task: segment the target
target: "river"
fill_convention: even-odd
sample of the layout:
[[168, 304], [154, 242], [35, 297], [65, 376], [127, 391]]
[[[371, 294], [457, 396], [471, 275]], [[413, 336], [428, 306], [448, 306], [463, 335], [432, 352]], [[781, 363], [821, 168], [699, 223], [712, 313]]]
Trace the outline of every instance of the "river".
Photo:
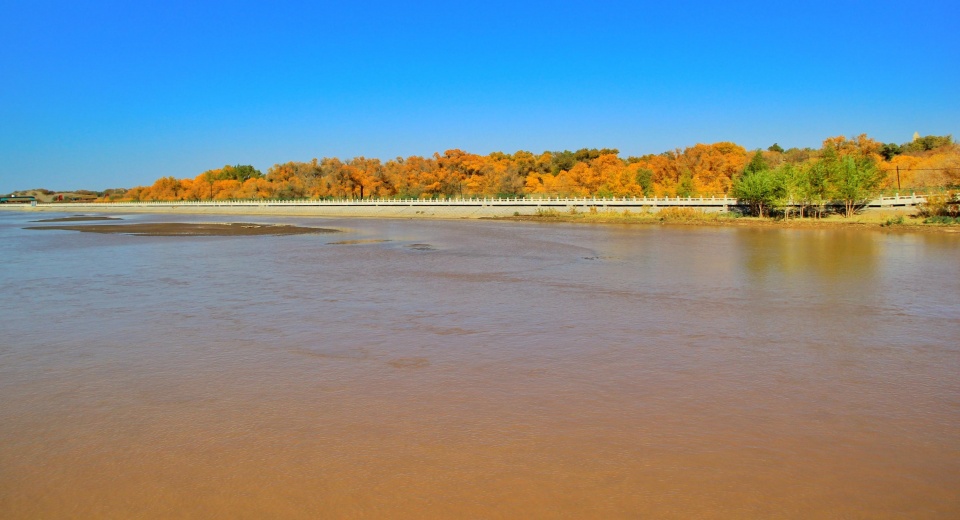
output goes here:
[[[146, 237], [21, 229], [54, 214], [0, 213], [0, 517], [10, 518], [958, 518], [960, 510], [960, 235], [862, 229], [766, 229], [733, 227], [576, 225], [520, 222], [288, 218], [255, 217], [255, 221], [342, 229], [342, 234], [266, 237]], [[226, 220], [216, 216], [131, 215], [124, 222]]]

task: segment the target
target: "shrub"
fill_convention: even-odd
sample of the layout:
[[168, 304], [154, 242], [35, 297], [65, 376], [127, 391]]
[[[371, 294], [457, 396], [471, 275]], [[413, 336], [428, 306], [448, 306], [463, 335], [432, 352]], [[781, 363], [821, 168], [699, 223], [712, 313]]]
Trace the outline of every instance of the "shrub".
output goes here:
[[707, 213], [698, 209], [682, 207], [674, 207], [672, 208], [665, 208], [660, 211], [658, 215], [660, 220], [664, 222], [674, 221], [679, 222], [714, 220], [718, 220], [720, 214], [716, 213]]
[[960, 217], [942, 216], [932, 216], [924, 220], [924, 224], [954, 225], [960, 225]]
[[960, 217], [960, 193], [950, 191], [943, 194], [929, 195], [926, 202], [918, 206], [918, 214], [923, 217], [951, 217], [953, 218]]

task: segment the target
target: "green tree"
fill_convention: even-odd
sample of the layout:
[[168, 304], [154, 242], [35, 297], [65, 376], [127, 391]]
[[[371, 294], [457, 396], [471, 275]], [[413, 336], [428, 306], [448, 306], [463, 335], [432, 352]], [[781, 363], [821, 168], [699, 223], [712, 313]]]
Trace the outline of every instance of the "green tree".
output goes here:
[[258, 178], [262, 177], [262, 173], [251, 165], [241, 165], [231, 166], [227, 165], [222, 168], [219, 173], [213, 176], [212, 180], [236, 180], [242, 183], [248, 179], [253, 178]]
[[732, 187], [731, 194], [740, 201], [748, 204], [752, 214], [762, 217], [769, 213], [770, 209], [784, 196], [784, 184], [777, 172], [771, 171], [763, 158], [762, 153], [758, 150], [744, 169], [743, 173], [737, 178]]
[[235, 165], [232, 170], [233, 179], [242, 182], [252, 178], [259, 178], [263, 176], [262, 173], [251, 165]]
[[678, 197], [690, 197], [696, 194], [692, 172], [688, 168], [684, 168], [678, 180], [676, 191]]
[[731, 191], [733, 196], [739, 200], [748, 204], [752, 214], [761, 217], [768, 215], [770, 210], [782, 196], [783, 186], [781, 181], [772, 170], [762, 170], [745, 173], [736, 180]]
[[794, 170], [794, 176], [788, 180], [790, 184], [789, 192], [794, 202], [799, 205], [800, 217], [804, 218], [806, 209], [813, 209], [818, 219], [821, 216], [830, 197], [827, 170], [825, 166], [819, 162], [806, 164]]
[[764, 158], [762, 152], [758, 149], [752, 157], [750, 161], [744, 168], [744, 173], [753, 173], [758, 171], [765, 170], [769, 169], [769, 165]]
[[857, 211], [867, 202], [870, 197], [874, 196], [884, 177], [884, 173], [877, 168], [875, 163], [871, 158], [864, 156], [859, 157], [851, 156], [845, 156], [834, 164], [829, 170], [830, 174], [829, 180], [832, 186], [832, 190], [836, 198], [842, 201], [844, 205], [844, 216], [849, 217]]
[[619, 149], [610, 149], [606, 148], [600, 149], [595, 148], [591, 149], [583, 148], [576, 151], [574, 155], [575, 159], [579, 162], [589, 162], [603, 155], [619, 155]]
[[562, 151], [551, 152], [551, 174], [556, 175], [563, 171], [569, 171], [578, 162], [573, 151], [566, 150]]
[[799, 206], [800, 212], [800, 216], [802, 219], [804, 206], [800, 199], [800, 187], [803, 181], [803, 177], [801, 169], [790, 163], [784, 163], [777, 167], [775, 174], [782, 181], [782, 195], [784, 204], [784, 215], [788, 220], [794, 206]]
[[940, 147], [949, 145], [953, 143], [952, 135], [941, 136], [929, 135], [924, 137], [918, 137], [909, 143], [905, 143], [899, 147], [903, 153], [914, 153], [932, 150]]
[[652, 194], [653, 182], [653, 171], [647, 168], [639, 168], [636, 173], [636, 182], [641, 188], [644, 196], [648, 196]]
[[890, 161], [894, 157], [902, 153], [901, 147], [894, 143], [886, 143], [881, 148], [880, 153], [884, 158], [885, 160]]

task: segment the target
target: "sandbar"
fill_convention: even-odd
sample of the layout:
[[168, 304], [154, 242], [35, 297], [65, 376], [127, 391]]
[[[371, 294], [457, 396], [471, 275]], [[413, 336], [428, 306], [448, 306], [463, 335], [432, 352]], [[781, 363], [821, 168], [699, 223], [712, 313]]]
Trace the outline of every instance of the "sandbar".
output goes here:
[[36, 220], [31, 222], [43, 223], [52, 222], [67, 222], [92, 221], [123, 220], [119, 217], [99, 216], [95, 216], [75, 215], [75, 216]]
[[106, 234], [119, 234], [141, 236], [191, 236], [195, 237], [210, 236], [271, 236], [338, 233], [337, 229], [307, 227], [288, 225], [280, 225], [245, 223], [134, 223], [132, 224], [72, 225], [44, 226], [35, 226], [23, 228], [33, 230], [60, 230], [86, 232]]

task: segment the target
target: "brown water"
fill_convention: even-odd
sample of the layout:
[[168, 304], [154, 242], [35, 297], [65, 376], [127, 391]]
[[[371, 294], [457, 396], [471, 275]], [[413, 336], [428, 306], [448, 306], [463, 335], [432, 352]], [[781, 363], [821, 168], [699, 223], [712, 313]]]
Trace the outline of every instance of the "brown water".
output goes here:
[[[24, 230], [30, 214], [0, 214], [0, 518], [959, 518], [960, 500], [960, 236], [872, 231], [580, 226], [490, 222], [258, 219], [347, 229], [342, 234], [280, 237], [139, 237]], [[127, 221], [182, 220], [190, 218], [134, 216]]]

